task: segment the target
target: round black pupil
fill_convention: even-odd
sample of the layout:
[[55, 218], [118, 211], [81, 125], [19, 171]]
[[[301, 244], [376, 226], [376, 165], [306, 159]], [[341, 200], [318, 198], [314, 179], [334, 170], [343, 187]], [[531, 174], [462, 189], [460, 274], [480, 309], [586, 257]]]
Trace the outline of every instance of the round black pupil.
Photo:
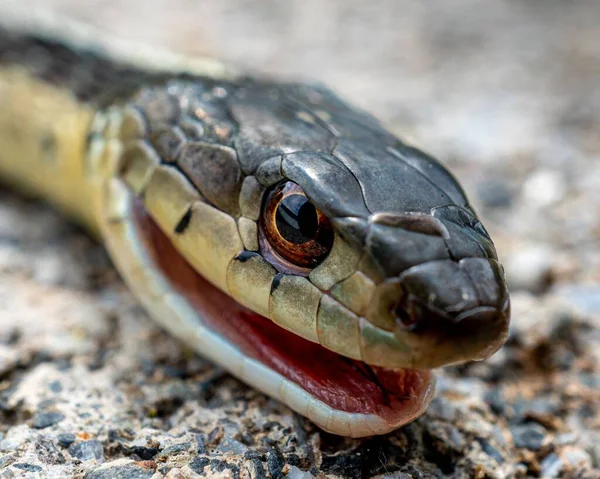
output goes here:
[[314, 239], [316, 235], [318, 227], [318, 218], [316, 208], [309, 202], [305, 196], [297, 194], [293, 194], [284, 198], [280, 203], [277, 209], [276, 216], [276, 224], [279, 232], [283, 238], [290, 242], [297, 244], [302, 244]]

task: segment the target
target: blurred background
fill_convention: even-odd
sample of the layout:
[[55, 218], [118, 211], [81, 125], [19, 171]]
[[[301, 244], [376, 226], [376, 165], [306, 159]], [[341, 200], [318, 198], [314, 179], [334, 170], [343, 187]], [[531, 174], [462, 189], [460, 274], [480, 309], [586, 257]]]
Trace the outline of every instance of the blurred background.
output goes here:
[[[6, 194], [0, 195], [0, 286], [4, 280], [3, 311], [20, 318], [29, 342], [7, 346], [7, 370], [23, 362], [23, 355], [44, 352], [76, 358], [84, 370], [58, 374], [52, 366], [22, 370], [30, 390], [17, 395], [37, 415], [47, 378], [58, 377], [74, 386], [79, 406], [73, 405], [56, 393], [54, 400], [66, 410], [72, 429], [87, 429], [100, 441], [101, 461], [120, 457], [137, 439], [111, 439], [102, 428], [123, 424], [166, 445], [176, 436], [188, 438], [193, 430], [216, 448], [211, 457], [228, 458], [244, 472], [247, 451], [256, 452], [272, 477], [278, 460], [292, 469], [355, 477], [396, 472], [402, 478], [439, 476], [482, 477], [591, 477], [600, 465], [600, 123], [600, 3], [596, 0], [453, 0], [327, 0], [250, 1], [246, 0], [127, 0], [29, 0], [32, 8], [41, 6], [94, 25], [118, 37], [190, 53], [216, 57], [248, 71], [289, 79], [324, 82], [347, 100], [375, 114], [402, 139], [436, 156], [457, 175], [496, 243], [508, 277], [513, 299], [513, 328], [508, 345], [488, 362], [447, 369], [441, 376], [438, 396], [423, 419], [391, 436], [366, 442], [344, 441], [318, 432], [276, 405], [229, 378], [200, 387], [213, 369], [197, 357], [193, 361], [143, 317], [115, 276], [100, 248], [50, 210]], [[71, 411], [92, 407], [86, 395], [100, 384], [101, 417], [78, 421]], [[152, 407], [171, 404], [174, 397], [179, 406], [164, 416], [143, 415]], [[187, 455], [188, 469], [203, 471], [204, 451]], [[69, 332], [75, 329], [85, 342], [64, 342], [66, 300]], [[93, 323], [73, 317], [103, 315], [113, 319]], [[219, 439], [211, 438], [216, 418], [224, 420]], [[123, 447], [113, 458], [106, 448], [116, 442]], [[13, 326], [2, 321], [2, 335], [9, 339]], [[31, 304], [32, 297], [44, 297], [43, 308]], [[99, 356], [101, 360], [91, 376], [86, 372]], [[24, 442], [33, 452], [37, 435]], [[8, 439], [18, 434], [13, 426], [5, 431]], [[249, 477], [261, 477], [255, 463]], [[107, 333], [116, 324], [118, 338]], [[11, 0], [0, 0], [1, 7], [10, 7]], [[162, 463], [175, 464], [172, 453]], [[47, 319], [40, 330], [39, 314]]]

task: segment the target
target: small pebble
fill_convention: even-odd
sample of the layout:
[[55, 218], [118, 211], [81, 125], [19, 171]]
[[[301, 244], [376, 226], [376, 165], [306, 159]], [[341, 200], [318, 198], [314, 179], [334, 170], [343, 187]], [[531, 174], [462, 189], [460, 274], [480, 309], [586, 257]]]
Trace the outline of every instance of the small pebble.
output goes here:
[[75, 442], [76, 438], [75, 434], [69, 433], [63, 433], [58, 435], [58, 441], [60, 446], [64, 448], [68, 448], [73, 442]]
[[40, 472], [43, 470], [40, 466], [32, 464], [24, 463], [13, 463], [12, 466], [21, 470], [29, 472]]
[[557, 454], [553, 453], [544, 458], [540, 463], [541, 473], [541, 477], [552, 479], [558, 476], [563, 467], [563, 463]]
[[129, 460], [119, 459], [111, 463], [100, 466], [94, 469], [85, 476], [86, 479], [150, 479], [154, 476], [156, 464], [151, 462], [143, 463], [135, 463]]
[[62, 392], [63, 388], [61, 382], [57, 380], [53, 381], [49, 384], [49, 386], [50, 390], [55, 393], [59, 393]]
[[65, 417], [62, 413], [55, 411], [49, 411], [36, 414], [33, 420], [33, 427], [37, 429], [43, 429], [49, 427], [62, 421]]
[[502, 464], [504, 461], [502, 454], [488, 441], [484, 438], [476, 438], [481, 446], [483, 451], [489, 456], [493, 458], [498, 464]]
[[580, 448], [573, 446], [566, 446], [561, 451], [560, 455], [565, 464], [572, 467], [579, 466], [590, 466], [592, 462], [591, 457], [586, 451]]
[[78, 442], [71, 445], [68, 450], [71, 456], [75, 457], [83, 461], [92, 459], [99, 460], [104, 459], [104, 454], [103, 447], [101, 442], [97, 440], [90, 440], [88, 441]]
[[235, 454], [242, 455], [248, 450], [248, 447], [238, 441], [231, 438], [226, 437], [218, 444], [217, 450], [222, 453], [231, 453]]
[[315, 477], [309, 472], [300, 470], [298, 467], [294, 466], [289, 466], [286, 473], [285, 478], [288, 479], [312, 479]]
[[52, 408], [56, 405], [56, 398], [49, 398], [43, 400], [38, 403], [38, 410], [43, 411]]
[[203, 436], [200, 434], [196, 434], [195, 439], [196, 437], [196, 453], [201, 454], [206, 454], [206, 448]]
[[270, 474], [273, 479], [278, 479], [282, 477], [282, 472], [284, 465], [284, 460], [280, 452], [277, 449], [273, 448], [267, 453], [267, 464]]
[[494, 387], [485, 393], [484, 399], [494, 413], [500, 415], [505, 414], [506, 406], [506, 401], [504, 397], [502, 389], [499, 387]]
[[455, 405], [450, 401], [443, 397], [435, 397], [432, 401], [427, 411], [427, 414], [433, 417], [448, 421], [451, 421], [455, 419], [457, 415], [457, 409]]
[[14, 450], [20, 447], [24, 443], [26, 438], [17, 436], [19, 437], [6, 438], [0, 441], [0, 451], [9, 451]]
[[16, 460], [17, 456], [17, 454], [13, 453], [9, 454], [6, 454], [0, 455], [0, 469], [3, 469]]
[[245, 467], [246, 472], [249, 474], [250, 478], [257, 479], [262, 479], [267, 477], [265, 471], [264, 467], [261, 461], [257, 459], [253, 459], [246, 462]]
[[133, 446], [133, 447], [125, 449], [130, 453], [135, 455], [142, 460], [150, 460], [158, 453], [158, 449], [153, 447]]
[[165, 479], [186, 479], [186, 477], [181, 470], [182, 469], [177, 468], [173, 468], [166, 474]]
[[539, 450], [541, 447], [546, 437], [546, 432], [544, 428], [538, 424], [532, 423], [534, 424], [529, 424], [514, 426], [510, 428], [513, 438], [516, 447], [529, 449], [532, 450]]
[[188, 442], [184, 442], [186, 443], [173, 444], [164, 448], [160, 453], [159, 457], [164, 458], [181, 454], [190, 451], [192, 448], [192, 444]]
[[565, 433], [557, 435], [554, 441], [556, 445], [564, 445], [574, 443], [577, 439], [577, 435], [574, 433]]
[[207, 457], [197, 456], [192, 459], [188, 464], [189, 467], [195, 472], [200, 475], [204, 474], [204, 469], [210, 462], [210, 461]]
[[555, 416], [558, 412], [560, 408], [560, 401], [555, 397], [542, 396], [527, 400], [520, 398], [515, 401], [515, 413], [520, 416], [525, 416], [529, 414]]
[[244, 453], [244, 457], [245, 459], [249, 459], [251, 460], [256, 459], [260, 461], [264, 461], [267, 459], [266, 458], [265, 454], [255, 450], [249, 449], [248, 451]]

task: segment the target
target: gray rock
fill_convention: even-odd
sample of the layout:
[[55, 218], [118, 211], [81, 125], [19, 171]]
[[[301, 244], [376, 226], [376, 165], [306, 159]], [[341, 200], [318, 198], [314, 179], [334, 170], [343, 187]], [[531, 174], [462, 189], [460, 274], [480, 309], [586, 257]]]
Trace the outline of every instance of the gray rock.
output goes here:
[[573, 467], [582, 466], [587, 467], [591, 465], [592, 461], [590, 454], [584, 450], [578, 447], [573, 446], [569, 446], [562, 449], [560, 454], [561, 458], [567, 466]]
[[250, 459], [245, 462], [245, 472], [249, 475], [251, 479], [262, 479], [267, 477], [265, 471], [264, 467], [261, 461], [257, 459]]
[[195, 472], [200, 475], [204, 474], [204, 469], [210, 462], [210, 460], [206, 457], [201, 456], [197, 456], [192, 459], [188, 464], [189, 467]]
[[514, 409], [515, 421], [521, 421], [530, 415], [552, 415], [556, 413], [560, 406], [560, 402], [557, 398], [542, 396], [528, 400], [527, 400], [520, 397], [513, 402]]
[[544, 458], [540, 463], [541, 473], [541, 477], [552, 479], [553, 478], [558, 477], [564, 465], [560, 458], [557, 454], [553, 453]]
[[57, 380], [56, 381], [52, 381], [49, 385], [49, 389], [53, 392], [55, 393], [59, 393], [62, 392], [63, 388], [61, 382]]
[[160, 453], [159, 458], [164, 458], [190, 452], [192, 448], [192, 444], [188, 442], [183, 443], [172, 444], [164, 448]]
[[90, 441], [77, 442], [72, 444], [68, 449], [69, 453], [74, 457], [83, 461], [92, 459], [99, 460], [104, 459], [104, 455], [103, 446], [101, 442], [97, 440], [88, 440]]
[[69, 433], [61, 433], [63, 434], [59, 434], [57, 438], [60, 446], [64, 448], [68, 448], [71, 444], [75, 442], [76, 438], [75, 434]]
[[90, 471], [85, 477], [85, 479], [151, 479], [155, 472], [153, 468], [144, 468], [143, 466], [127, 461], [120, 460], [107, 464], [103, 465]]
[[8, 437], [0, 441], [0, 451], [10, 451], [18, 449], [26, 440], [22, 435], [17, 437]]
[[577, 435], [575, 433], [570, 432], [566, 433], [558, 434], [555, 438], [554, 442], [558, 445], [565, 445], [574, 443], [577, 439]]
[[42, 437], [36, 438], [35, 447], [37, 458], [42, 464], [49, 465], [49, 464], [56, 465], [63, 464], [66, 462], [64, 454], [60, 450], [55, 441], [51, 437], [45, 436], [40, 436]]
[[6, 467], [10, 464], [14, 462], [18, 456], [13, 453], [9, 453], [11, 454], [4, 454], [0, 455], [0, 469], [2, 469]]
[[537, 424], [527, 424], [523, 425], [518, 425], [510, 428], [513, 438], [515, 446], [521, 448], [526, 448], [532, 450], [536, 450], [540, 449], [547, 435], [545, 429], [541, 426]]
[[217, 450], [222, 453], [231, 453], [235, 454], [242, 455], [248, 450], [248, 447], [238, 441], [228, 437], [226, 437], [218, 444]]
[[33, 472], [33, 473], [42, 471], [42, 467], [41, 466], [27, 463], [14, 463], [13, 462], [12, 467], [28, 472]]
[[150, 460], [158, 453], [158, 449], [154, 447], [133, 446], [131, 447], [124, 447], [127, 452], [127, 456], [132, 454], [138, 457], [142, 460]]
[[278, 479], [282, 477], [282, 471], [285, 463], [282, 455], [276, 448], [272, 448], [267, 455], [267, 464], [270, 475], [273, 479]]
[[504, 458], [498, 449], [491, 444], [487, 439], [483, 438], [478, 438], [477, 440], [481, 446], [483, 451], [489, 456], [493, 458], [498, 464], [504, 463]]
[[304, 471], [301, 470], [295, 466], [290, 466], [285, 477], [287, 479], [313, 479], [314, 477], [310, 472]]
[[427, 411], [428, 416], [434, 417], [445, 420], [451, 421], [456, 417], [457, 413], [457, 409], [455, 405], [450, 401], [442, 397], [435, 397], [432, 401]]
[[33, 427], [37, 429], [43, 429], [49, 427], [62, 421], [65, 417], [62, 413], [55, 411], [50, 411], [46, 412], [42, 412], [35, 415], [33, 421]]

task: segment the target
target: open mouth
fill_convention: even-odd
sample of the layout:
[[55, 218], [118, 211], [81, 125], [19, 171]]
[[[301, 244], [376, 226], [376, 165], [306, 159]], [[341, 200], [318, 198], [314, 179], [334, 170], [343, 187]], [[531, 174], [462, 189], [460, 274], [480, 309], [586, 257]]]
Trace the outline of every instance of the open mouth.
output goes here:
[[[347, 414], [347, 421], [353, 421], [357, 415], [363, 415], [374, 424], [366, 428], [374, 433], [387, 432], [413, 420], [424, 411], [433, 395], [434, 377], [430, 371], [424, 370], [398, 369], [394, 370], [372, 366], [360, 361], [347, 358], [285, 330], [266, 318], [249, 310], [211, 284], [194, 270], [172, 245], [169, 239], [152, 219], [140, 200], [134, 200], [133, 213], [136, 229], [146, 251], [175, 291], [186, 299], [198, 314], [198, 320], [202, 325], [226, 340], [247, 357], [260, 363], [281, 376], [281, 380], [293, 383], [317, 400], [318, 407]], [[341, 433], [335, 428], [320, 424], [322, 428]], [[227, 367], [227, 358], [222, 358], [219, 362]], [[356, 435], [368, 435], [363, 431]]]

